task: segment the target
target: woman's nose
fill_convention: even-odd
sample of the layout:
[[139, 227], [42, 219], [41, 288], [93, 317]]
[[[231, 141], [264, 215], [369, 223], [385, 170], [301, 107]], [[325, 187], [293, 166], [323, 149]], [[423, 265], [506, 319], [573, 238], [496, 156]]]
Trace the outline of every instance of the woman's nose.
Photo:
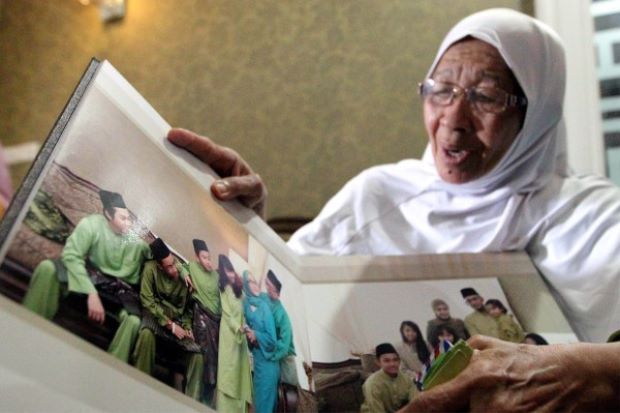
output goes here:
[[473, 117], [472, 108], [469, 101], [467, 99], [465, 94], [458, 94], [453, 97], [451, 104], [441, 107], [442, 112], [440, 121], [442, 126], [453, 130], [457, 130], [463, 132], [470, 132], [473, 128]]

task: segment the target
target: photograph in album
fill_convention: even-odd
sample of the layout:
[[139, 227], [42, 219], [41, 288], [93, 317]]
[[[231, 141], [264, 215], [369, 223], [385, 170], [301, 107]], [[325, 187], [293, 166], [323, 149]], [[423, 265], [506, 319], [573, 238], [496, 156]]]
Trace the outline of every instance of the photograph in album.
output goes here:
[[[186, 384], [179, 389], [197, 399], [213, 399], [213, 388], [218, 378], [217, 363], [219, 339], [226, 349], [242, 339], [249, 373], [249, 351], [244, 330], [249, 328], [243, 315], [248, 278], [258, 283], [262, 302], [269, 303], [265, 286], [267, 273], [272, 272], [284, 286], [281, 298], [292, 319], [304, 321], [302, 302], [288, 299], [299, 286], [291, 272], [249, 235], [242, 225], [213, 198], [208, 188], [208, 179], [214, 176], [208, 167], [196, 168], [193, 175], [179, 167], [171, 153], [179, 148], [163, 148], [168, 127], [108, 63], [102, 63], [70, 114], [59, 121], [57, 139], [52, 135], [31, 173], [3, 223], [1, 293], [95, 345], [115, 357], [165, 382], [175, 373], [183, 375]], [[293, 376], [298, 372], [293, 356]], [[291, 336], [303, 338], [305, 329], [300, 333]], [[219, 334], [218, 328], [232, 333]], [[296, 347], [304, 349], [305, 340]], [[222, 354], [224, 361], [232, 355]]]
[[435, 357], [476, 333], [520, 343], [527, 331], [541, 333], [551, 342], [571, 342], [577, 339], [525, 252], [490, 254], [444, 254], [397, 256], [297, 256], [262, 218], [236, 201], [224, 202], [215, 199], [210, 186], [219, 177], [204, 162], [166, 140], [171, 127], [108, 62], [92, 61], [57, 121], [0, 225], [0, 294], [40, 316], [32, 324], [52, 331], [56, 337], [78, 337], [104, 361], [120, 360], [119, 374], [133, 375], [145, 383], [159, 385], [155, 379], [212, 408], [229, 412], [238, 401], [269, 409], [292, 409], [314, 398], [325, 411], [359, 410], [362, 382], [376, 370], [374, 348], [380, 343], [393, 343], [403, 361], [403, 370], [418, 386]]

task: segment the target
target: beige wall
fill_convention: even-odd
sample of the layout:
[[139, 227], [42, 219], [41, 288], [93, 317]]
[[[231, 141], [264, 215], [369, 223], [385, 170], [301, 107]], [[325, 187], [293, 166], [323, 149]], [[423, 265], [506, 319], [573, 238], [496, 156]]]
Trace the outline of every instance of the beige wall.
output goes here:
[[[425, 72], [444, 33], [463, 16], [480, 9], [497, 6], [528, 10], [532, 2], [515, 0], [266, 0], [255, 1], [163, 0], [128, 0], [126, 19], [107, 25], [100, 23], [96, 6], [83, 6], [76, 0], [3, 0], [0, 4], [0, 137], [4, 146], [45, 138], [91, 56], [110, 60], [169, 123], [191, 128], [239, 150], [261, 174], [270, 188], [269, 216], [296, 215], [312, 216], [349, 178], [370, 165], [420, 156], [426, 143], [415, 86]], [[24, 172], [24, 165], [13, 170], [16, 181]]]

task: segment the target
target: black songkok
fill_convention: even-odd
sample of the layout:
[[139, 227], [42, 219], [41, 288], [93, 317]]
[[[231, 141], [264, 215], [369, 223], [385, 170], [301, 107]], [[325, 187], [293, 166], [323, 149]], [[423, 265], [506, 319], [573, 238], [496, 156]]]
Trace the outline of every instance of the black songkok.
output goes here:
[[461, 289], [461, 293], [463, 297], [464, 298], [466, 299], [467, 297], [475, 295], [479, 295], [476, 291], [476, 290], [470, 287], [465, 288]]
[[150, 245], [150, 247], [153, 257], [156, 261], [160, 261], [170, 255], [170, 251], [165, 242], [160, 238], [156, 238]]
[[200, 239], [193, 239], [192, 244], [193, 242], [193, 247], [196, 254], [196, 255], [201, 251], [206, 251], [208, 252], [209, 250], [205, 241]]
[[127, 208], [124, 201], [122, 197], [119, 193], [104, 190], [100, 190], [99, 195], [104, 209], [110, 210], [113, 207], [118, 208], [122, 208], [126, 209]]
[[282, 285], [278, 278], [276, 277], [275, 273], [271, 270], [269, 270], [267, 274], [267, 277], [270, 282], [274, 285], [278, 292], [279, 294], [281, 291]]
[[396, 350], [392, 344], [388, 343], [383, 343], [378, 345], [377, 344], [375, 352], [376, 354], [376, 358], [379, 359], [381, 355], [386, 354], [392, 354], [390, 353], [398, 354]]

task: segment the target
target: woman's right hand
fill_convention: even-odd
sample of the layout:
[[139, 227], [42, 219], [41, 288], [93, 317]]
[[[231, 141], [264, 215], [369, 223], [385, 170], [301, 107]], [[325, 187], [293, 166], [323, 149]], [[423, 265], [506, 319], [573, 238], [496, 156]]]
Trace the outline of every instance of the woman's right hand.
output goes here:
[[265, 207], [267, 195], [267, 189], [261, 178], [237, 152], [229, 148], [217, 144], [210, 139], [185, 129], [173, 128], [168, 132], [167, 139], [172, 143], [187, 150], [212, 168], [221, 178], [212, 184], [211, 189], [214, 196], [223, 201], [237, 199], [246, 206], [252, 209], [261, 217], [265, 218]]

